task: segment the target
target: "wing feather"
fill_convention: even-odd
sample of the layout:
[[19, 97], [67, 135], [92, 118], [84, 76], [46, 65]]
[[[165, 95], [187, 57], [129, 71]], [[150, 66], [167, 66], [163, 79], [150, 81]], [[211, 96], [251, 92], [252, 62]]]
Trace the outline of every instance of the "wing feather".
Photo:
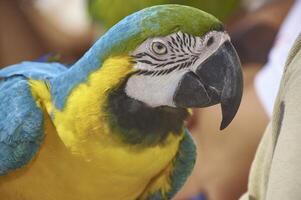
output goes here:
[[4, 175], [10, 171], [21, 167], [31, 161], [36, 154], [43, 140], [44, 135], [43, 118], [43, 112], [36, 102], [32, 94], [28, 79], [43, 80], [50, 79], [58, 75], [68, 69], [58, 63], [22, 62], [22, 63], [10, 66], [1, 70], [0, 71], [0, 175]]

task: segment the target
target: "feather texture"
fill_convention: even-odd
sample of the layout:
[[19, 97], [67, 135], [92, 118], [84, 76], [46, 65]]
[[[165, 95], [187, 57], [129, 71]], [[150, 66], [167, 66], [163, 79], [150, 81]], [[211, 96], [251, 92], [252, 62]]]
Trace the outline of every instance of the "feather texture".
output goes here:
[[53, 64], [30, 62], [22, 62], [24, 63], [17, 64], [4, 69], [0, 70], [0, 93], [0, 169], [0, 175], [6, 173], [10, 170], [16, 169], [28, 163], [34, 156], [37, 152], [44, 137], [43, 124], [43, 112], [34, 98], [28, 80], [32, 78], [37, 79], [45, 80], [50, 78], [56, 76], [66, 69], [66, 68], [59, 64], [53, 63]]

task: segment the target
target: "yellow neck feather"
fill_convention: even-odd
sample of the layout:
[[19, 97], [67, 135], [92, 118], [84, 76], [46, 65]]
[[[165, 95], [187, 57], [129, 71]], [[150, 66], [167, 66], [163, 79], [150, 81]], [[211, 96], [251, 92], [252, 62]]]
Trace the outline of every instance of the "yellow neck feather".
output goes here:
[[[83, 141], [87, 141], [88, 137], [90, 142], [112, 138], [110, 137], [105, 137], [110, 132], [103, 121], [104, 113], [102, 112], [102, 108], [106, 102], [107, 98], [107, 93], [113, 88], [120, 84], [127, 75], [133, 72], [132, 64], [130, 58], [127, 56], [120, 56], [107, 59], [98, 70], [90, 74], [86, 82], [78, 85], [71, 93], [67, 99], [65, 108], [61, 111], [53, 108], [54, 119], [54, 123], [57, 129], [59, 135], [65, 144], [66, 145], [73, 148], [76, 152], [78, 147], [82, 146]], [[92, 145], [89, 144], [87, 148]], [[95, 151], [95, 146], [93, 148]]]

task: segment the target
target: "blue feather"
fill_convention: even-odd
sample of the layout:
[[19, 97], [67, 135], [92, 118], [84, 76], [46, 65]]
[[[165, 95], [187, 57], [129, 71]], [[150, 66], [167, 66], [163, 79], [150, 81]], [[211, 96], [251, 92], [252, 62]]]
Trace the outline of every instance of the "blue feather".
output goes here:
[[31, 91], [27, 83], [27, 80], [23, 77], [15, 77], [5, 80], [0, 81], [0, 156], [0, 176], [11, 170], [18, 168], [29, 162], [36, 153], [43, 138], [43, 113], [36, 105], [35, 101], [32, 96]]
[[39, 80], [46, 80], [59, 75], [63, 72], [64, 72], [68, 69], [66, 67], [59, 63], [48, 63], [32, 62], [26, 61], [28, 62], [23, 62], [19, 64], [12, 65], [0, 70], [0, 77], [4, 78], [7, 77], [18, 75], [20, 75], [24, 76], [28, 78]]
[[32, 159], [38, 150], [42, 141], [44, 136], [43, 123], [43, 112], [37, 107], [36, 102], [32, 95], [30, 87], [28, 83], [28, 79], [45, 80], [50, 79], [59, 75], [66, 71], [66, 69], [62, 64], [55, 63], [22, 62], [22, 63], [10, 66], [1, 70], [0, 71], [0, 98], [0, 175], [6, 174], [8, 171], [22, 167]]

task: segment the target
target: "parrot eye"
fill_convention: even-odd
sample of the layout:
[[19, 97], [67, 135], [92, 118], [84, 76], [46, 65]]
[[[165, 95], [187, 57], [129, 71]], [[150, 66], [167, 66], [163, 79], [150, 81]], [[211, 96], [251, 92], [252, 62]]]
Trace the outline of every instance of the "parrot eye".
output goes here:
[[151, 48], [153, 52], [159, 55], [163, 55], [167, 53], [167, 47], [162, 43], [157, 41], [152, 43]]

